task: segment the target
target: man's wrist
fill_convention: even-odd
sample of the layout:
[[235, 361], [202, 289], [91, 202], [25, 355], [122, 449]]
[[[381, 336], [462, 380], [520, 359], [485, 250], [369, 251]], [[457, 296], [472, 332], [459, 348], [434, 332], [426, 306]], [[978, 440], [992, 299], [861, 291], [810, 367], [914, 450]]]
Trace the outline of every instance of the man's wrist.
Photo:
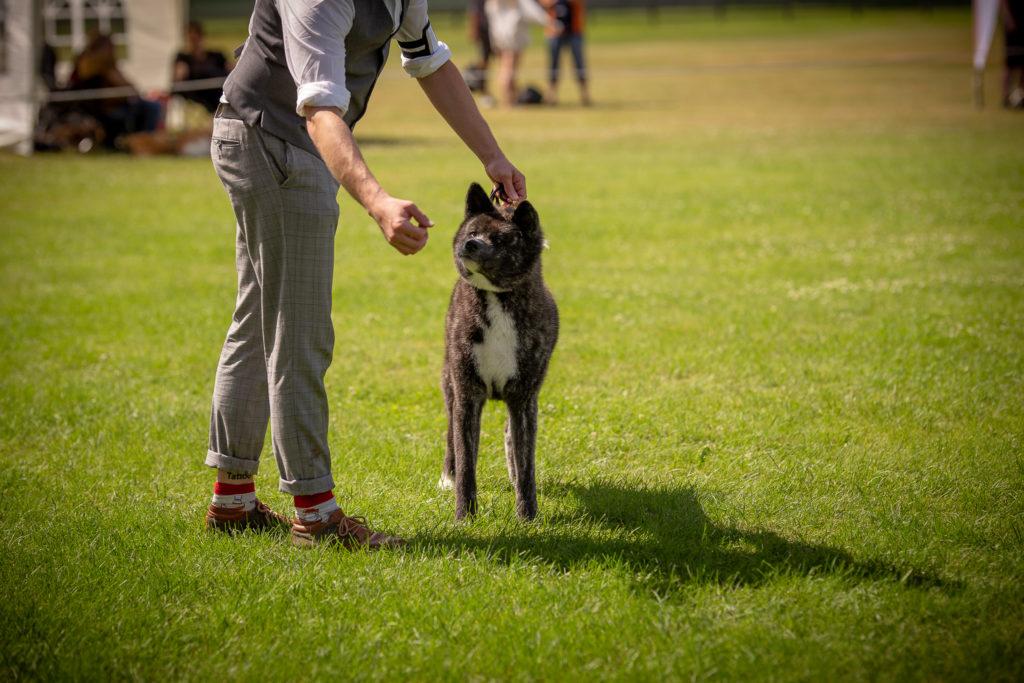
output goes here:
[[495, 146], [493, 150], [479, 156], [481, 162], [485, 168], [497, 162], [506, 160], [505, 155], [499, 147]]
[[378, 185], [372, 191], [368, 192], [365, 198], [361, 203], [366, 210], [368, 214], [376, 220], [379, 219], [380, 208], [391, 196]]

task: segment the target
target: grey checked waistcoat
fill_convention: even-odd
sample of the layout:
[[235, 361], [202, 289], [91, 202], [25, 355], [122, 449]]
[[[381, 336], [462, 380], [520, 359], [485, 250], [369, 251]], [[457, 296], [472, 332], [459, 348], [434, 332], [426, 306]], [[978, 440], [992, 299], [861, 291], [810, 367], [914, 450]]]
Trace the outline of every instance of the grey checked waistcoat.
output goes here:
[[[248, 125], [256, 126], [315, 155], [320, 156], [306, 130], [305, 119], [296, 113], [297, 90], [286, 64], [280, 17], [273, 0], [256, 0], [250, 25], [250, 36], [236, 54], [238, 61], [225, 82], [224, 95], [231, 106]], [[352, 0], [354, 9], [353, 25], [345, 39], [346, 61], [346, 87], [352, 96], [344, 120], [352, 129], [364, 113], [371, 93], [389, 54], [390, 43], [403, 17], [393, 18], [384, 0]], [[402, 0], [401, 9], [403, 15], [409, 0]]]

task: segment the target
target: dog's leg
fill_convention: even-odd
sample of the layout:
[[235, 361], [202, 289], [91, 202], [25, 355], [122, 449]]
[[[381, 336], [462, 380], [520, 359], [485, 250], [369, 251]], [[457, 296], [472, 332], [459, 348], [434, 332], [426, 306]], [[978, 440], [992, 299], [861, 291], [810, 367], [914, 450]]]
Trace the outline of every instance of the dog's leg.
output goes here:
[[477, 495], [475, 471], [480, 432], [480, 420], [484, 399], [474, 396], [456, 395], [453, 402], [453, 420], [455, 464], [456, 519], [462, 519], [467, 515], [475, 515], [477, 508]]
[[510, 402], [509, 406], [511, 429], [511, 443], [516, 475], [514, 484], [516, 495], [516, 512], [521, 519], [533, 519], [537, 512], [537, 504], [535, 474], [535, 453], [537, 430], [537, 397], [534, 395], [522, 401]]
[[441, 490], [453, 490], [455, 483], [455, 456], [453, 410], [453, 393], [451, 383], [446, 375], [442, 385], [447, 417], [446, 442], [442, 473], [437, 487]]
[[507, 468], [509, 479], [514, 489], [516, 485], [516, 467], [513, 452], [512, 437], [511, 414], [506, 421], [504, 436], [504, 444]]

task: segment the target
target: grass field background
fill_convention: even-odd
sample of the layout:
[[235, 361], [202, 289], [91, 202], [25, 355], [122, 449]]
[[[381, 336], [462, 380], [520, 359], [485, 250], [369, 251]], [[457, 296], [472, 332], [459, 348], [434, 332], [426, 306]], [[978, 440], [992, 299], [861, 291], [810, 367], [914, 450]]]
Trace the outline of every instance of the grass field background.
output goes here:
[[[800, 10], [792, 20], [776, 12], [739, 11], [718, 22], [708, 14], [663, 12], [657, 27], [638, 15], [601, 13], [588, 36], [596, 107], [574, 107], [571, 81], [563, 85], [564, 108], [487, 113], [511, 158], [522, 167], [549, 238], [545, 275], [561, 306], [563, 333], [541, 402], [538, 521], [518, 523], [501, 453], [502, 406], [487, 408], [481, 454], [479, 518], [465, 525], [452, 522], [453, 500], [435, 490], [443, 451], [444, 412], [439, 390], [443, 317], [454, 275], [449, 246], [468, 182], [485, 180], [479, 167], [392, 63], [357, 133], [369, 162], [391, 193], [415, 200], [438, 224], [424, 253], [405, 259], [389, 248], [362, 209], [343, 196], [334, 285], [335, 361], [327, 377], [337, 493], [344, 508], [411, 539], [406, 551], [374, 554], [292, 549], [284, 536], [219, 537], [201, 529], [213, 473], [202, 466], [214, 369], [233, 303], [233, 218], [209, 161], [76, 156], [0, 157], [0, 586], [0, 678], [59, 679], [492, 679], [1019, 680], [1024, 674], [1024, 115], [970, 107], [970, 20], [967, 11], [849, 13]], [[289, 511], [268, 451], [257, 487], [269, 504]], [[461, 65], [472, 57], [461, 28], [438, 23]], [[543, 54], [535, 41], [526, 63], [527, 81], [542, 83]], [[215, 43], [232, 46], [245, 23], [213, 24]]]

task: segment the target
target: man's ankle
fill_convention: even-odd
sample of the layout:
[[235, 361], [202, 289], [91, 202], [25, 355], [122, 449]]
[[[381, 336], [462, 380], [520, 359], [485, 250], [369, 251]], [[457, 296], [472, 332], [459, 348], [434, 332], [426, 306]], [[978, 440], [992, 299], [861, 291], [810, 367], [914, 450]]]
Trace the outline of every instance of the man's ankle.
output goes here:
[[247, 512], [256, 508], [255, 486], [251, 479], [248, 483], [228, 483], [217, 481], [214, 485], [214, 491], [211, 502], [215, 507], [230, 509], [241, 509]]
[[217, 469], [217, 482], [229, 484], [250, 484], [254, 483], [254, 473], [231, 472], [223, 469]]
[[333, 490], [310, 495], [294, 496], [294, 502], [298, 519], [304, 524], [308, 524], [326, 521], [339, 507], [333, 495]]

